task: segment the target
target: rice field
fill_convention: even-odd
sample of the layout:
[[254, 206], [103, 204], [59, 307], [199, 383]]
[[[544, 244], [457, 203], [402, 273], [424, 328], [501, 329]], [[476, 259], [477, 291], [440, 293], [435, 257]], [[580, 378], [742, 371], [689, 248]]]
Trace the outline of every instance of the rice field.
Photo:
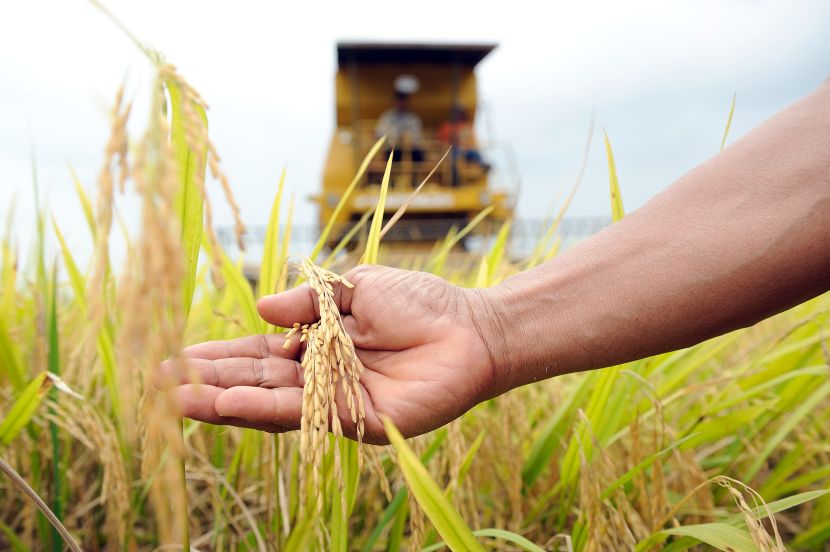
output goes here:
[[[830, 544], [830, 357], [827, 295], [753, 326], [683, 350], [593, 372], [568, 375], [521, 388], [481, 404], [441, 429], [406, 441], [387, 423], [388, 447], [344, 439], [336, 416], [327, 424], [335, 384], [352, 390], [359, 376], [351, 342], [331, 304], [318, 324], [288, 328], [269, 327], [256, 313], [255, 299], [308, 280], [324, 305], [333, 285], [347, 285], [337, 274], [358, 263], [384, 263], [383, 187], [377, 208], [363, 219], [361, 248], [352, 253], [325, 251], [327, 228], [307, 260], [297, 259], [289, 249], [292, 205], [284, 200], [285, 175], [276, 185], [257, 287], [245, 280], [239, 260], [229, 258], [216, 241], [205, 186], [216, 186], [238, 216], [230, 185], [208, 136], [206, 103], [175, 69], [147, 50], [158, 71], [144, 135], [127, 136], [131, 105], [120, 90], [111, 105], [111, 135], [104, 149], [97, 183], [76, 182], [78, 206], [85, 213], [94, 254], [91, 263], [78, 264], [62, 235], [60, 221], [39, 213], [35, 248], [21, 248], [6, 229], [0, 273], [0, 479], [0, 548], [11, 550], [389, 550], [690, 550], [825, 550]], [[158, 390], [159, 365], [190, 343], [285, 331], [301, 332], [306, 340], [303, 431], [275, 434], [181, 420], [170, 396]], [[427, 270], [462, 286], [485, 287], [558, 254], [557, 228], [568, 205], [567, 199], [530, 256], [516, 261], [506, 251], [509, 224], [503, 227], [487, 252], [463, 266], [446, 262], [454, 246], [487, 212], [465, 228], [450, 233], [427, 257], [409, 259], [407, 268]], [[141, 203], [141, 230], [125, 239], [129, 246], [124, 264], [110, 263], [111, 235], [123, 232], [113, 208], [127, 195]], [[625, 216], [610, 143], [606, 136], [613, 218]], [[349, 407], [359, 427], [363, 410], [357, 392]]]

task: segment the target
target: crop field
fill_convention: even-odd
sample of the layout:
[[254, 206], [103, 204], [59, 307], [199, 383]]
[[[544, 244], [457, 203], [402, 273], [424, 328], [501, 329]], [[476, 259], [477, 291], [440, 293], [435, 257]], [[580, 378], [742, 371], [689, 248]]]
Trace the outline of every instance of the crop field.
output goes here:
[[[90, 263], [77, 261], [63, 238], [61, 224], [41, 208], [34, 248], [15, 243], [10, 221], [3, 240], [0, 291], [0, 547], [5, 550], [444, 550], [739, 550], [826, 550], [830, 543], [830, 299], [825, 295], [756, 325], [683, 350], [593, 372], [565, 376], [528, 386], [481, 404], [441, 429], [406, 441], [388, 422], [389, 446], [362, 445], [343, 437], [336, 422], [323, 434], [304, 425], [301, 432], [278, 434], [180, 420], [171, 397], [157, 389], [160, 363], [191, 343], [289, 331], [308, 335], [304, 415], [326, 417], [326, 401], [311, 392], [326, 393], [334, 364], [346, 362], [344, 386], [355, 385], [360, 373], [349, 371], [351, 339], [338, 333], [339, 314], [332, 308], [313, 327], [276, 328], [258, 318], [255, 299], [308, 280], [325, 305], [326, 288], [353, 264], [384, 262], [383, 187], [377, 205], [354, 231], [362, 237], [356, 252], [325, 249], [327, 228], [306, 259], [289, 250], [292, 206], [283, 196], [286, 176], [276, 183], [258, 282], [253, 288], [242, 273], [242, 260], [230, 259], [216, 241], [205, 186], [215, 186], [237, 213], [231, 187], [207, 135], [206, 103], [177, 71], [148, 49], [158, 74], [143, 135], [127, 136], [131, 105], [120, 91], [111, 104], [111, 135], [103, 150], [98, 182], [76, 182], [78, 206], [85, 214], [94, 254]], [[517, 261], [507, 252], [508, 222], [483, 255], [467, 257], [466, 265], [448, 261], [456, 244], [488, 214], [487, 209], [466, 228], [455, 229], [426, 256], [408, 258], [405, 268], [431, 271], [461, 286], [488, 286], [557, 255], [557, 228], [570, 202], [567, 198], [530, 255]], [[141, 231], [131, 236], [119, 221], [116, 206], [127, 195], [141, 204]], [[616, 220], [625, 215], [608, 137], [610, 210]], [[117, 267], [109, 260], [113, 234], [127, 242], [126, 260]], [[359, 421], [361, 404], [352, 402], [352, 415]]]

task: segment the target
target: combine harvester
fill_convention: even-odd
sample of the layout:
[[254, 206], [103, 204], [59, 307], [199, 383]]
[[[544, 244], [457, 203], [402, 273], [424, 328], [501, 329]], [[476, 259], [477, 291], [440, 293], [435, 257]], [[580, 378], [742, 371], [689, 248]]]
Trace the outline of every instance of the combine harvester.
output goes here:
[[[390, 44], [341, 42], [338, 46], [338, 69], [336, 75], [336, 127], [330, 143], [323, 178], [321, 193], [312, 197], [319, 205], [320, 230], [335, 216], [335, 209], [363, 160], [384, 130], [379, 122], [386, 111], [393, 117], [417, 118], [420, 128], [391, 137], [371, 162], [363, 178], [335, 218], [335, 226], [327, 245], [334, 247], [365, 214], [375, 208], [390, 148], [394, 145], [395, 153], [385, 210], [388, 218], [396, 211], [437, 164], [453, 142], [454, 148], [408, 207], [405, 215], [384, 238], [386, 261], [394, 264], [397, 257], [428, 251], [453, 228], [459, 231], [487, 207], [494, 206], [485, 222], [477, 226], [476, 235], [493, 233], [512, 216], [519, 177], [507, 171], [509, 163], [496, 164], [497, 156], [505, 157], [507, 152], [495, 150], [480, 141], [474, 130], [478, 109], [475, 67], [495, 48], [495, 44]], [[357, 247], [361, 233], [349, 245]]]

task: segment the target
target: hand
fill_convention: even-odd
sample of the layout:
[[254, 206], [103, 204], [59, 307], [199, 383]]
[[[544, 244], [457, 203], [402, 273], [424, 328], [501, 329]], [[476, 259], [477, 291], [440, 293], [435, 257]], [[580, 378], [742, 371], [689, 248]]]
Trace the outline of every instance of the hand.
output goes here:
[[[366, 368], [359, 381], [365, 405], [365, 441], [372, 443], [387, 443], [380, 416], [388, 416], [406, 437], [422, 434], [450, 422], [478, 403], [494, 395], [494, 363], [476, 318], [487, 312], [480, 293], [453, 285], [431, 274], [377, 266], [359, 266], [344, 275], [355, 287], [335, 286], [335, 298], [343, 318], [344, 327], [353, 339], [357, 355]], [[283, 334], [273, 334], [202, 343], [184, 349], [188, 370], [176, 370], [177, 363], [166, 361], [161, 372], [179, 383], [175, 391], [183, 415], [197, 420], [277, 432], [299, 429], [301, 416], [303, 376], [299, 361], [302, 348], [296, 335], [285, 350]], [[310, 323], [318, 319], [317, 301], [314, 293], [306, 285], [261, 299], [257, 305], [260, 315], [271, 324], [290, 328], [295, 322]], [[340, 391], [336, 398], [344, 434], [355, 438], [355, 429]]]

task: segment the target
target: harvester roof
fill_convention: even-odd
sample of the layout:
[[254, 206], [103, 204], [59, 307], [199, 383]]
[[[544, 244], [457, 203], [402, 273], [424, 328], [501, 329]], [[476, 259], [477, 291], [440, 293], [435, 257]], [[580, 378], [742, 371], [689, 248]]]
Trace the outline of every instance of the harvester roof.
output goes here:
[[493, 43], [464, 44], [442, 43], [378, 43], [356, 42], [338, 42], [338, 64], [342, 67], [350, 63], [365, 64], [458, 64], [472, 67], [476, 65], [497, 46]]

